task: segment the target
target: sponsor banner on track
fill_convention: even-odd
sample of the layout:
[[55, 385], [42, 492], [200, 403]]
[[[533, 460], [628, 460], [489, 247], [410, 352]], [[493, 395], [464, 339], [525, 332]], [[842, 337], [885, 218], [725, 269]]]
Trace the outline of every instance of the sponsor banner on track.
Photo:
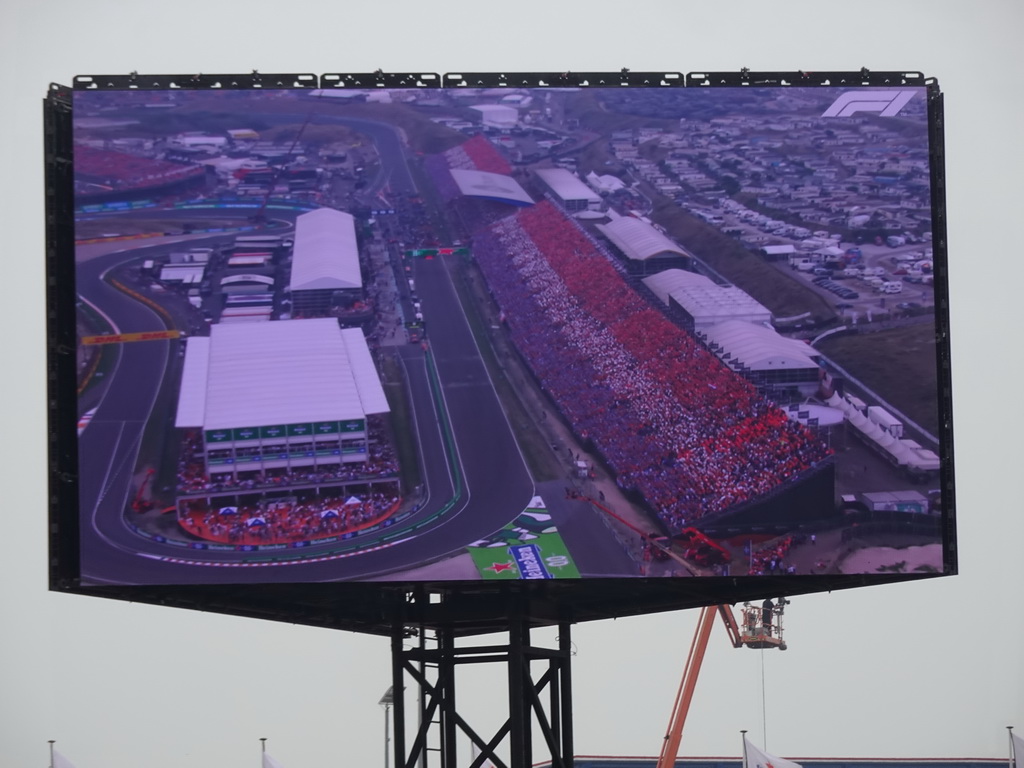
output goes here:
[[540, 549], [535, 545], [529, 544], [520, 546], [509, 546], [509, 552], [513, 555], [522, 579], [548, 579], [553, 578], [542, 563]]
[[86, 245], [100, 243], [141, 239], [159, 237], [164, 236], [164, 233], [139, 233], [139, 234], [111, 236], [112, 237], [100, 237], [84, 239], [76, 239], [75, 245]]
[[580, 578], [579, 572], [564, 541], [551, 521], [551, 517], [544, 507], [531, 503], [530, 507], [512, 522], [496, 533], [472, 544], [467, 548], [481, 577], [486, 580], [507, 580]]
[[165, 330], [163, 331], [143, 332], [109, 335], [86, 336], [82, 337], [81, 343], [84, 345], [97, 345], [130, 342], [175, 339], [180, 337], [181, 332], [177, 330]]

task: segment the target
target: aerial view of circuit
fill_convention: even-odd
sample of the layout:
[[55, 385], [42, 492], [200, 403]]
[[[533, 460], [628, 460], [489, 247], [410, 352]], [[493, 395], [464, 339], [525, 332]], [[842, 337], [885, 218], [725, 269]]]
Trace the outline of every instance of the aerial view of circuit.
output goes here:
[[843, 88], [502, 88], [75, 91], [73, 104], [80, 529], [82, 582], [95, 585], [739, 576], [943, 572], [936, 331], [927, 106], [924, 88], [897, 90], [883, 108], [858, 108]]

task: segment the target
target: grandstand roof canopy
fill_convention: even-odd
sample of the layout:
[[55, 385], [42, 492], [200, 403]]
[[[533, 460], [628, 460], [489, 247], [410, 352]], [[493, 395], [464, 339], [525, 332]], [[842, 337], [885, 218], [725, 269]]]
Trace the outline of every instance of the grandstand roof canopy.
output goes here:
[[361, 329], [341, 329], [334, 318], [311, 319], [211, 326], [211, 337], [193, 337], [188, 340], [175, 426], [219, 429], [361, 419], [367, 414], [389, 412], [389, 407]]
[[328, 208], [321, 208], [297, 217], [296, 221], [290, 285], [291, 291], [359, 289], [362, 285], [354, 218], [351, 214]]
[[772, 329], [764, 326], [736, 320], [730, 320], [704, 329], [702, 334], [707, 342], [721, 348], [715, 353], [722, 357], [729, 355], [728, 363], [735, 367], [744, 367], [754, 371], [783, 370], [817, 368], [817, 364], [813, 358], [818, 354], [811, 346], [801, 341], [785, 338]]
[[509, 176], [490, 172], [452, 168], [451, 174], [463, 195], [495, 200], [521, 206], [532, 205], [534, 201], [530, 197], [516, 181]]
[[274, 285], [274, 279], [269, 276], [254, 274], [238, 274], [236, 275], [230, 275], [222, 278], [220, 282], [221, 286], [227, 286], [236, 284], [257, 283], [269, 286]]
[[669, 269], [643, 279], [643, 283], [662, 301], [668, 305], [670, 296], [693, 318], [695, 330], [703, 330], [712, 325], [729, 320], [739, 320], [749, 323], [763, 323], [771, 321], [771, 312], [742, 290], [734, 286], [722, 287], [705, 276], [679, 269]]
[[573, 173], [565, 169], [559, 168], [539, 169], [535, 171], [538, 177], [564, 201], [573, 200], [584, 200], [591, 202], [599, 203], [602, 199]]
[[624, 216], [603, 225], [597, 225], [598, 229], [620, 250], [630, 259], [644, 261], [659, 255], [672, 256], [687, 256], [688, 254], [679, 246], [651, 225], [634, 217]]

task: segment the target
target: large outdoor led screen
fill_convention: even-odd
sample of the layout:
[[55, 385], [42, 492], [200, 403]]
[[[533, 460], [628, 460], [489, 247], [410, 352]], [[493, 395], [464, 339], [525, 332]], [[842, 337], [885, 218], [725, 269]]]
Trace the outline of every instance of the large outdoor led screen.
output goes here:
[[757, 578], [794, 579], [848, 575], [907, 577], [954, 572], [946, 327], [937, 89], [923, 80], [894, 86], [743, 84], [586, 85], [409, 87], [241, 88], [128, 88], [76, 82], [72, 98], [78, 574], [81, 586], [328, 582], [478, 582], [532, 580]]

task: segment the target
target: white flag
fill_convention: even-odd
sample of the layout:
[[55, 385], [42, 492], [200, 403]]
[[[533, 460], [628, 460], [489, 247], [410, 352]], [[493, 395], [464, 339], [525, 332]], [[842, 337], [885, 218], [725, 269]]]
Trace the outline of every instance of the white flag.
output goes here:
[[55, 749], [52, 751], [52, 764], [53, 768], [75, 768], [74, 764]]
[[803, 768], [798, 763], [771, 755], [763, 751], [756, 747], [744, 735], [745, 749], [745, 761], [744, 768]]
[[1010, 734], [1015, 768], [1024, 768], [1024, 739], [1011, 731]]
[[262, 768], [284, 768], [278, 761], [271, 757], [268, 753], [264, 752], [262, 755]]

